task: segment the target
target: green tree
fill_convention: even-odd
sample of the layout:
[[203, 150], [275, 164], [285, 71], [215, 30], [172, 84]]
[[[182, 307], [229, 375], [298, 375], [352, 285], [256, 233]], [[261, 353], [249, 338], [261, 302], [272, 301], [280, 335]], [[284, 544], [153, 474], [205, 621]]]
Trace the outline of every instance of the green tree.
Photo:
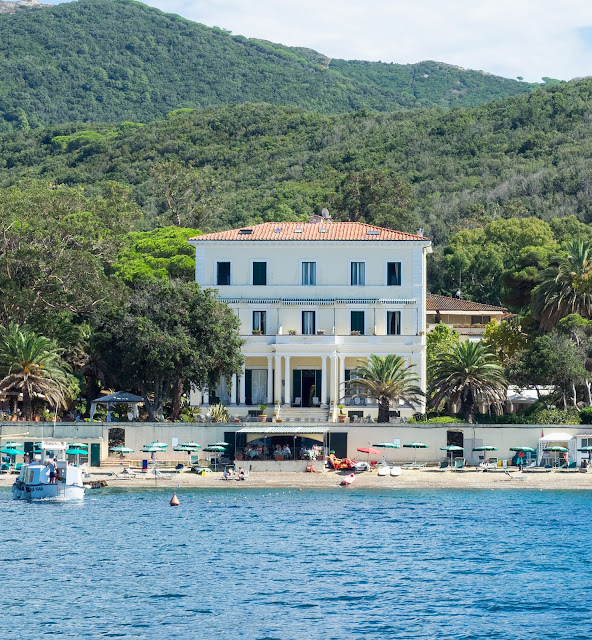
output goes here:
[[120, 252], [114, 265], [115, 272], [127, 285], [155, 278], [169, 278], [178, 279], [188, 282], [193, 281], [195, 277], [195, 249], [187, 242], [190, 237], [200, 235], [201, 231], [194, 229], [181, 228], [173, 226], [161, 228], [146, 232], [132, 232], [127, 235]]
[[179, 227], [185, 227], [189, 226], [200, 227], [207, 225], [210, 218], [216, 214], [218, 205], [215, 194], [216, 184], [211, 172], [203, 169], [199, 170], [184, 166], [175, 160], [161, 160], [153, 165], [150, 172], [153, 182], [153, 191], [164, 221], [168, 224], [172, 223]]
[[497, 363], [495, 357], [485, 346], [482, 342], [473, 343], [466, 341], [454, 346], [451, 350], [441, 353], [431, 365], [431, 406], [438, 407], [444, 399], [453, 404], [460, 403], [460, 411], [468, 422], [473, 423], [477, 402], [482, 401], [490, 403], [497, 412], [501, 412], [505, 398], [507, 383], [502, 367]]
[[417, 228], [417, 219], [412, 210], [411, 188], [396, 174], [373, 170], [364, 170], [346, 174], [338, 187], [338, 193], [335, 203], [339, 216], [353, 222], [363, 222], [380, 226], [415, 232]]
[[519, 320], [515, 318], [511, 320], [503, 320], [499, 322], [494, 318], [486, 325], [483, 339], [483, 343], [496, 357], [498, 364], [504, 366], [508, 360], [514, 358], [520, 351], [526, 347], [527, 339], [527, 335], [523, 332]]
[[0, 325], [0, 373], [3, 377], [0, 381], [0, 390], [5, 393], [22, 394], [23, 400], [22, 412], [28, 419], [32, 415], [32, 398], [44, 396], [51, 406], [58, 409], [66, 408], [70, 400], [76, 396], [77, 390], [76, 380], [70, 374], [70, 368], [61, 358], [61, 351], [53, 340], [36, 334], [27, 327], [12, 323], [6, 328]]
[[457, 331], [443, 323], [439, 323], [426, 335], [426, 357], [428, 376], [428, 387], [431, 382], [430, 373], [432, 369], [431, 365], [441, 353], [449, 351], [454, 347], [458, 345], [460, 341], [460, 337]]
[[413, 406], [421, 403], [424, 393], [417, 385], [419, 378], [406, 363], [403, 357], [392, 354], [382, 357], [372, 354], [367, 361], [359, 360], [359, 366], [352, 373], [352, 378], [346, 382], [345, 393], [352, 397], [363, 395], [377, 400], [379, 405], [378, 416], [378, 423], [389, 423], [389, 408], [392, 402], [396, 407], [401, 400]]
[[237, 317], [228, 306], [219, 302], [212, 291], [201, 290], [197, 284], [170, 280], [156, 279], [134, 285], [123, 298], [121, 303], [112, 306], [104, 314], [99, 330], [111, 336], [104, 346], [103, 356], [120, 383], [132, 389], [138, 389], [144, 397], [150, 420], [163, 420], [163, 405], [170, 400], [173, 405], [173, 416], [179, 412], [182, 391], [189, 391], [189, 384], [214, 389], [221, 377], [239, 373], [242, 359]]
[[544, 272], [541, 284], [537, 286], [532, 295], [532, 306], [533, 312], [540, 320], [540, 325], [543, 330], [548, 330], [557, 324], [560, 319], [574, 312], [587, 319], [592, 318], [592, 241], [586, 241], [577, 239], [568, 243], [566, 254], [558, 256], [556, 266], [551, 266]]
[[530, 347], [522, 352], [515, 362], [511, 363], [508, 369], [508, 378], [520, 387], [527, 387], [534, 386], [540, 396], [540, 386], [555, 386], [560, 390], [564, 409], [566, 409], [568, 396], [572, 406], [576, 406], [577, 400], [577, 385], [584, 384], [589, 380], [589, 374], [585, 367], [586, 361], [586, 350], [582, 345], [578, 345], [567, 335], [562, 335], [559, 331], [555, 330], [550, 333], [536, 338]]

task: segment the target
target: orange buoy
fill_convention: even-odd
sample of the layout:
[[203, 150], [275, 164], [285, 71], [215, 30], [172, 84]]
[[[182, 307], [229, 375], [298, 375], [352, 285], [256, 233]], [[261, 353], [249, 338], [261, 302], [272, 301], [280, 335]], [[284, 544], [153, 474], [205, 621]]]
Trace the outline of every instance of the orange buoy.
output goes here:
[[173, 496], [170, 501], [170, 506], [179, 506], [179, 500], [177, 497], [175, 492], [174, 491]]

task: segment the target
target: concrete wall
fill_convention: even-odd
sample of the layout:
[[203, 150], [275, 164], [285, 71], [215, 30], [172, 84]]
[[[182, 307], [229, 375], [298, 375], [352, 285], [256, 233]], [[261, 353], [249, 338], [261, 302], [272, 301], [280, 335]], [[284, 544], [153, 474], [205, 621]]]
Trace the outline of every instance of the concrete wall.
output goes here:
[[[592, 438], [592, 425], [456, 425], [354, 424], [342, 424], [328, 423], [328, 427], [332, 433], [347, 433], [348, 456], [365, 459], [366, 455], [357, 453], [357, 447], [366, 447], [382, 441], [400, 440], [401, 445], [408, 442], [417, 441], [427, 444], [429, 449], [384, 449], [387, 460], [397, 463], [411, 462], [414, 458], [422, 462], [443, 461], [447, 453], [439, 449], [447, 445], [447, 431], [462, 431], [465, 450], [464, 457], [470, 463], [479, 463], [479, 452], [472, 452], [472, 448], [481, 445], [492, 445], [498, 447], [498, 451], [490, 454], [500, 459], [510, 458], [514, 455], [509, 447], [522, 445], [536, 448], [542, 433], [560, 432], [572, 435], [587, 434]], [[49, 423], [8, 423], [0, 425], [0, 436], [3, 441], [14, 439], [30, 440], [53, 439], [69, 441], [100, 442], [102, 460], [108, 457], [108, 429], [119, 427], [125, 429], [125, 445], [136, 451], [127, 458], [139, 460], [150, 456], [140, 451], [143, 445], [151, 441], [160, 441], [169, 444], [168, 453], [159, 455], [159, 459], [184, 459], [187, 454], [172, 452], [172, 439], [177, 438], [178, 442], [195, 441], [204, 447], [211, 443], [224, 440], [224, 433], [237, 431], [245, 426], [254, 427], [253, 423], [244, 424], [226, 423], [219, 424], [183, 423], [57, 423], [53, 435], [53, 426]], [[305, 423], [296, 423], [297, 428], [305, 427]], [[281, 425], [289, 429], [289, 422]], [[267, 422], [266, 427], [273, 426]], [[287, 441], [292, 437], [286, 435]]]

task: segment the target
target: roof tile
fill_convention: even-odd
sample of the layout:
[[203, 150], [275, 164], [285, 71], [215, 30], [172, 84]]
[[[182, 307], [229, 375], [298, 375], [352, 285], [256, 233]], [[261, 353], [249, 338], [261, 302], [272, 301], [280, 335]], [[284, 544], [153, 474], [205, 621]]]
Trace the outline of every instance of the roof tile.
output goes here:
[[429, 241], [426, 237], [358, 222], [338, 222], [328, 221], [316, 223], [282, 222], [273, 222], [254, 225], [240, 229], [233, 229], [194, 237], [189, 239], [195, 241], [309, 241], [313, 240], [326, 241], [386, 241], [415, 241], [422, 240]]
[[506, 308], [502, 307], [449, 297], [432, 294], [427, 294], [426, 299], [426, 307], [427, 311], [496, 311], [507, 312]]

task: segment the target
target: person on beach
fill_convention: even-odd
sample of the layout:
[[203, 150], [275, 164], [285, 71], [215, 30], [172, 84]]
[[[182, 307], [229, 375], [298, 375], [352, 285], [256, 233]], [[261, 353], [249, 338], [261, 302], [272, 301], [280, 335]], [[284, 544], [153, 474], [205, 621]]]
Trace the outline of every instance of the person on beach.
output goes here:
[[238, 474], [238, 480], [245, 480], [245, 473], [243, 468], [241, 467], [239, 467]]

